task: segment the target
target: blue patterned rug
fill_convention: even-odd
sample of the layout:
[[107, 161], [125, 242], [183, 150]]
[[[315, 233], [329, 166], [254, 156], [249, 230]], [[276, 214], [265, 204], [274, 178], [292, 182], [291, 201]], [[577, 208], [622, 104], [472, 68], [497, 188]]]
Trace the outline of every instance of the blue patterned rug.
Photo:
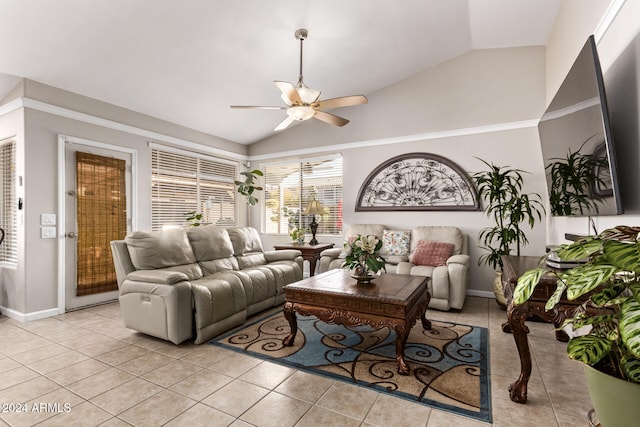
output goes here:
[[424, 330], [419, 320], [411, 331], [405, 349], [405, 359], [411, 370], [408, 376], [397, 375], [395, 354], [395, 332], [387, 328], [376, 330], [368, 326], [350, 327], [325, 323], [312, 316], [297, 316], [298, 330], [293, 347], [282, 346], [282, 339], [289, 334], [290, 328], [283, 315], [279, 312], [230, 332], [209, 342], [215, 345], [252, 355], [291, 367], [369, 388], [440, 409], [486, 422], [492, 422], [491, 407], [488, 347], [488, 332], [486, 328], [435, 321], [431, 330]]

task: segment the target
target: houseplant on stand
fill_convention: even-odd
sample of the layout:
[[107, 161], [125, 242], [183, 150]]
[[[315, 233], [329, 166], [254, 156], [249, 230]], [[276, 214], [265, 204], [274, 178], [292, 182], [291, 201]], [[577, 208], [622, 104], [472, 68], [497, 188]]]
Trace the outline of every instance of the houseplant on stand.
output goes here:
[[588, 300], [564, 323], [575, 331], [586, 326], [589, 331], [572, 337], [567, 346], [567, 352], [570, 358], [584, 363], [590, 397], [602, 427], [636, 425], [640, 419], [640, 329], [640, 227], [620, 226], [605, 230], [598, 235], [584, 238], [562, 247], [556, 253], [562, 260], [588, 259], [585, 263], [566, 271], [553, 271], [543, 267], [529, 271], [521, 276], [514, 291], [513, 304], [522, 304], [530, 298], [542, 274], [555, 274], [558, 278], [556, 290], [547, 302], [545, 310], [554, 310], [564, 292], [570, 301], [588, 294]]
[[506, 307], [506, 300], [503, 293], [501, 281], [502, 256], [511, 254], [513, 249], [519, 257], [521, 247], [529, 243], [521, 225], [526, 222], [532, 229], [536, 222], [542, 219], [542, 215], [545, 211], [539, 193], [523, 193], [522, 189], [524, 180], [522, 175], [528, 172], [508, 167], [497, 166], [492, 163], [479, 159], [487, 166], [487, 170], [473, 174], [472, 178], [477, 188], [478, 197], [484, 204], [484, 213], [495, 222], [493, 226], [484, 228], [480, 231], [478, 236], [481, 248], [488, 251], [479, 258], [478, 265], [489, 265], [496, 271], [497, 275], [494, 281], [494, 292], [496, 296], [496, 302], [502, 307]]

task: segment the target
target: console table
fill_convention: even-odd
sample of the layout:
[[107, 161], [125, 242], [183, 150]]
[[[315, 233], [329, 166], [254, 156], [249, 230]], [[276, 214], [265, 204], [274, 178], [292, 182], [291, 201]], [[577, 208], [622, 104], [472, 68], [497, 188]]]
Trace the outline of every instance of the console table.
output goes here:
[[[527, 403], [527, 387], [532, 367], [528, 336], [529, 330], [525, 324], [526, 319], [534, 316], [546, 322], [552, 322], [557, 329], [563, 324], [565, 319], [572, 316], [575, 309], [589, 298], [590, 293], [570, 302], [564, 294], [555, 309], [551, 311], [545, 311], [546, 302], [555, 291], [557, 278], [553, 274], [542, 276], [532, 295], [529, 300], [520, 305], [513, 305], [513, 291], [517, 283], [518, 278], [525, 272], [538, 267], [541, 257], [521, 256], [502, 256], [503, 266], [502, 281], [504, 293], [508, 304], [507, 313], [508, 321], [503, 326], [503, 332], [512, 332], [518, 351], [521, 364], [521, 372], [519, 378], [509, 386], [509, 391], [511, 400], [518, 403]], [[564, 331], [556, 331], [556, 339], [566, 342], [570, 339]]]
[[308, 261], [310, 266], [309, 272], [310, 276], [314, 276], [317, 262], [320, 258], [321, 252], [334, 246], [334, 243], [320, 243], [315, 245], [311, 245], [307, 243], [300, 244], [296, 243], [293, 243], [285, 245], [274, 245], [274, 250], [284, 250], [291, 249], [300, 250], [302, 254], [303, 259]]

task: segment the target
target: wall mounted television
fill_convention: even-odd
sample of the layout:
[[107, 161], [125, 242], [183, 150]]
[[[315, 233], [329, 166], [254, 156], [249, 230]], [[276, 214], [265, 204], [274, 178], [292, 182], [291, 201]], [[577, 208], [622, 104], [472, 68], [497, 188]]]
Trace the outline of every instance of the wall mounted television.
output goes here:
[[616, 158], [602, 73], [594, 37], [590, 36], [541, 119], [538, 125], [546, 176], [551, 215], [556, 216], [590, 216], [622, 214]]

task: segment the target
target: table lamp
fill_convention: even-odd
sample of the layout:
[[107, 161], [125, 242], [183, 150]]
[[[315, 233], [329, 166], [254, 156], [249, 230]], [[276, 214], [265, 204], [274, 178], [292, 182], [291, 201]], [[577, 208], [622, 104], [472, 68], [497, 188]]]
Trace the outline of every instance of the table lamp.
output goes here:
[[325, 209], [318, 200], [314, 199], [309, 204], [304, 212], [305, 215], [313, 215], [312, 221], [309, 225], [312, 233], [312, 238], [309, 244], [311, 245], [315, 245], [319, 242], [316, 239], [316, 233], [318, 225], [315, 216], [318, 215], [325, 214]]

